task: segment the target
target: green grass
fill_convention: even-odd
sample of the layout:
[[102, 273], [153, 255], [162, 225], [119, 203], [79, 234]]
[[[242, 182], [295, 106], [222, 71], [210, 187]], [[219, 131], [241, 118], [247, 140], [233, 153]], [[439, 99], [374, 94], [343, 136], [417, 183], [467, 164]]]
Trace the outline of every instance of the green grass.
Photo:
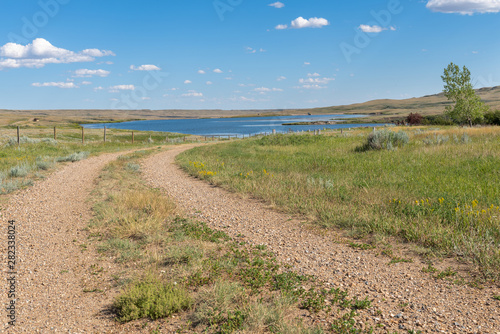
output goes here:
[[[193, 175], [240, 192], [251, 194], [287, 211], [304, 215], [321, 226], [344, 229], [357, 237], [377, 234], [396, 236], [402, 241], [416, 243], [440, 254], [459, 255], [478, 266], [485, 277], [498, 279], [500, 274], [500, 229], [499, 224], [500, 218], [500, 127], [470, 129], [450, 128], [439, 129], [422, 127], [417, 129], [405, 128], [410, 137], [407, 145], [386, 150], [359, 151], [366, 142], [369, 132], [365, 130], [346, 131], [329, 136], [279, 135], [196, 148], [178, 156], [178, 163]], [[427, 137], [456, 138], [429, 145]]]

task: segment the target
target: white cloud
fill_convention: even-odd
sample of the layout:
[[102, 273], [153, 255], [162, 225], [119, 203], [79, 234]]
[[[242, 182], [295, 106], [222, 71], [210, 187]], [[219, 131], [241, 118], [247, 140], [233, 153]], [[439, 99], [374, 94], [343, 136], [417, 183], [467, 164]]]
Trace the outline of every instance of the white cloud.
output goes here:
[[379, 33], [386, 30], [396, 31], [396, 28], [392, 26], [391, 26], [388, 28], [384, 28], [380, 26], [376, 25], [371, 26], [362, 24], [358, 28], [362, 31], [366, 33]]
[[109, 87], [109, 92], [115, 93], [120, 91], [121, 90], [135, 90], [135, 86], [133, 85], [115, 85], [117, 86], [113, 86]]
[[282, 81], [288, 79], [284, 76], [281, 76], [277, 78], [277, 81]]
[[104, 87], [100, 86], [96, 87], [93, 89], [96, 91], [100, 90], [104, 90]]
[[308, 73], [308, 75], [306, 76], [311, 77], [318, 77], [321, 75], [318, 73]]
[[203, 94], [199, 92], [192, 90], [188, 91], [190, 92], [180, 95], [183, 97], [203, 97]]
[[113, 52], [108, 50], [88, 49], [79, 52], [75, 52], [61, 48], [56, 47], [46, 40], [42, 38], [37, 38], [31, 43], [26, 45], [22, 45], [14, 43], [8, 43], [0, 47], [0, 70], [7, 68], [19, 68], [23, 67], [32, 68], [39, 68], [43, 67], [47, 64], [71, 63], [82, 62], [90, 62], [95, 60], [95, 57], [114, 56]]
[[85, 85], [90, 85], [93, 83], [88, 81], [84, 81], [80, 84]]
[[33, 83], [32, 86], [37, 87], [48, 87], [67, 88], [79, 88], [72, 82], [47, 82], [43, 83]]
[[371, 26], [369, 25], [365, 25], [363, 24], [359, 26], [359, 28], [360, 30], [366, 33], [379, 33], [385, 30], [387, 30], [386, 29], [376, 25]]
[[277, 1], [279, 2], [275, 2], [268, 5], [269, 6], [280, 9], [281, 8], [285, 7], [285, 4], [281, 3], [283, 2]]
[[[330, 24], [329, 21], [323, 18], [318, 18], [316, 17], [308, 19], [304, 19], [303, 17], [298, 17], [298, 18], [292, 21], [290, 25], [291, 30], [292, 29], [314, 28], [321, 28]], [[276, 25], [275, 29], [280, 30], [287, 29], [289, 25], [283, 24], [281, 24], [277, 26]]]
[[316, 84], [310, 85], [312, 84], [308, 84], [304, 85], [300, 87], [297, 88], [312, 89], [324, 89], [328, 88], [325, 86], [321, 86]]
[[254, 91], [262, 93], [269, 92], [281, 92], [284, 90], [279, 88], [273, 88], [261, 87], [259, 88], [255, 88]]
[[86, 49], [81, 52], [81, 53], [92, 57], [98, 57], [111, 56], [115, 56], [115, 54], [111, 51], [107, 50], [91, 49]]
[[230, 77], [226, 77], [225, 80], [231, 80], [234, 78]]
[[450, 13], [458, 13], [464, 15], [472, 15], [475, 13], [496, 13], [500, 12], [500, 0], [429, 0], [426, 6], [430, 10], [435, 12]]
[[327, 84], [331, 81], [333, 81], [336, 79], [332, 78], [325, 78], [327, 77], [321, 78], [310, 78], [312, 77], [305, 79], [299, 79], [299, 83], [304, 84]]
[[214, 83], [210, 81], [208, 81], [207, 80], [206, 85], [211, 85]]
[[108, 71], [100, 69], [96, 70], [83, 69], [79, 69], [75, 71], [73, 77], [90, 77], [95, 76], [106, 77], [111, 73]]
[[266, 52], [266, 50], [262, 48], [261, 48], [258, 50], [254, 49], [250, 47], [246, 47], [245, 49], [247, 52], [248, 53], [254, 54], [258, 52], [262, 52], [260, 53]]
[[205, 74], [207, 73], [203, 70], [198, 70], [198, 73], [201, 74]]
[[304, 62], [304, 65], [307, 66], [311, 65], [311, 63], [309, 62]]
[[141, 65], [138, 67], [136, 67], [133, 65], [130, 66], [130, 69], [136, 71], [158, 71], [162, 69], [157, 66], [149, 64], [144, 64], [146, 65]]
[[193, 82], [189, 80], [185, 80], [184, 83], [185, 84], [190, 84]]
[[222, 70], [217, 68], [218, 69], [214, 69], [213, 72], [216, 73], [220, 74], [224, 72]]

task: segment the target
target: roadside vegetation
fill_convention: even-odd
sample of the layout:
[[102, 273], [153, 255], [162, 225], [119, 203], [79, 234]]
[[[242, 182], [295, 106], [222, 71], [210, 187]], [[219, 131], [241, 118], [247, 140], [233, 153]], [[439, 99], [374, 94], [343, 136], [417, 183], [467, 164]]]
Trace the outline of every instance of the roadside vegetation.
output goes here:
[[[118, 272], [113, 274], [114, 282], [112, 289], [120, 289], [112, 308], [118, 322], [149, 329], [151, 333], [173, 332], [167, 320], [157, 320], [175, 315], [182, 325], [175, 331], [179, 333], [332, 333], [366, 333], [357, 325], [358, 312], [371, 309], [371, 301], [360, 297], [350, 297], [348, 291], [324, 286], [313, 277], [300, 275], [279, 264], [274, 256], [262, 245], [252, 246], [246, 243], [243, 236], [232, 239], [224, 232], [212, 230], [204, 223], [179, 216], [172, 201], [156, 190], [147, 187], [140, 178], [140, 159], [156, 151], [140, 151], [124, 156], [108, 165], [102, 173], [93, 195], [95, 217], [88, 226], [89, 244], [96, 248], [103, 258], [111, 259], [120, 265]], [[97, 280], [85, 288], [88, 292], [101, 293], [105, 290], [103, 280]], [[100, 266], [97, 259], [94, 269]]]
[[480, 272], [481, 278], [498, 280], [500, 276], [500, 169], [500, 127], [470, 128], [448, 127], [437, 128], [423, 127], [400, 127], [373, 133], [367, 130], [336, 132], [321, 136], [301, 135], [280, 135], [196, 148], [178, 156], [179, 164], [193, 175], [235, 191], [250, 194], [288, 212], [298, 214], [326, 228], [338, 228], [353, 238], [363, 238], [370, 244], [384, 243], [389, 236], [418, 246], [419, 252], [426, 256], [453, 256], [464, 262], [471, 264]]
[[53, 136], [53, 128], [21, 128], [21, 133], [19, 145], [17, 139], [17, 131], [15, 127], [5, 127], [0, 129], [0, 195], [7, 194], [24, 187], [29, 186], [36, 180], [44, 177], [45, 173], [54, 168], [58, 163], [67, 162], [75, 162], [96, 154], [145, 147], [152, 147], [156, 145], [167, 144], [167, 137], [170, 144], [183, 142], [184, 135], [168, 133], [136, 132], [133, 145], [130, 131], [108, 129], [106, 144], [103, 140], [103, 131], [86, 129], [85, 138], [85, 144], [81, 144], [81, 130], [70, 126], [57, 128], [57, 141]]

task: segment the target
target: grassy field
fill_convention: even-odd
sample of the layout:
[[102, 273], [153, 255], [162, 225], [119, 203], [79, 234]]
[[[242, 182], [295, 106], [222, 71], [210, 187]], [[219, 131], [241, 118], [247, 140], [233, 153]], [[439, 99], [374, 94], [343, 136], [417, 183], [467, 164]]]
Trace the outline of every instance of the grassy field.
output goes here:
[[[114, 152], [123, 150], [167, 144], [167, 137], [170, 144], [183, 142], [184, 135], [168, 133], [140, 132], [134, 132], [134, 144], [132, 144], [132, 136], [130, 131], [108, 129], [106, 143], [103, 138], [103, 130], [85, 130], [85, 144], [81, 143], [81, 130], [74, 126], [65, 125], [57, 127], [57, 140], [54, 140], [54, 129], [49, 127], [27, 128], [21, 127], [20, 146], [17, 142], [17, 127], [8, 127], [0, 128], [0, 195], [8, 194], [20, 188], [31, 185], [34, 180], [39, 179], [61, 162], [82, 160], [88, 156], [105, 152]], [[197, 140], [197, 138], [188, 136], [188, 140]]]
[[260, 198], [287, 212], [301, 214], [307, 219], [327, 228], [340, 228], [352, 237], [365, 238], [373, 243], [382, 242], [389, 236], [421, 246], [421, 254], [451, 255], [475, 266], [486, 279], [499, 279], [500, 272], [500, 127], [471, 128], [392, 128], [395, 132], [404, 131], [409, 135], [409, 143], [404, 146], [378, 150], [365, 149], [369, 130], [358, 130], [321, 136], [301, 135], [279, 135], [196, 148], [178, 156], [179, 163], [192, 174], [228, 188]]
[[[95, 217], [88, 227], [89, 239], [84, 249], [95, 249], [106, 259], [114, 259], [119, 265], [119, 271], [112, 274], [114, 281], [113, 289], [120, 289], [113, 305], [117, 321], [148, 329], [152, 333], [174, 332], [165, 319], [175, 314], [183, 325], [176, 333], [323, 333], [329, 331], [340, 333], [365, 333], [356, 329], [357, 311], [372, 307], [368, 299], [349, 298], [348, 292], [340, 289], [325, 289], [311, 277], [301, 276], [278, 264], [273, 255], [263, 246], [249, 246], [240, 238], [232, 239], [223, 232], [210, 229], [206, 224], [178, 216], [173, 202], [158, 191], [148, 188], [140, 178], [140, 160], [155, 151], [139, 151], [122, 157], [108, 165], [102, 173], [93, 195]], [[89, 270], [99, 273], [94, 282], [83, 288], [89, 293], [104, 293], [107, 280], [99, 258]], [[322, 325], [312, 325], [313, 321]]]

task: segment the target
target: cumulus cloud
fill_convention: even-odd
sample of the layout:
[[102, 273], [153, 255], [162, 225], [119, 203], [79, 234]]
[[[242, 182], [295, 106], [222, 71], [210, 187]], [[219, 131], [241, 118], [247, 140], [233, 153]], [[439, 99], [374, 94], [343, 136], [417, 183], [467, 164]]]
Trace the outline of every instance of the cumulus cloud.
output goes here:
[[[321, 28], [330, 24], [329, 21], [323, 18], [319, 18], [315, 17], [308, 19], [306, 19], [302, 17], [298, 17], [298, 18], [292, 21], [290, 25], [291, 30], [292, 29], [314, 28]], [[287, 29], [289, 25], [283, 24], [281, 24], [277, 26], [276, 25], [275, 29], [280, 30]]]
[[279, 76], [277, 79], [277, 81], [282, 81], [288, 79], [284, 76]]
[[359, 26], [359, 29], [363, 31], [363, 32], [370, 33], [379, 33], [387, 29], [385, 29], [381, 27], [376, 25], [371, 26], [369, 25], [365, 25], [363, 24]]
[[308, 77], [310, 78], [303, 79], [299, 79], [299, 82], [302, 84], [309, 84], [313, 83], [318, 84], [327, 84], [331, 81], [336, 80], [333, 78], [326, 78], [328, 77], [321, 78], [315, 77], [317, 78]]
[[224, 72], [220, 69], [218, 68], [216, 69], [214, 69], [213, 72], [216, 73], [220, 74]]
[[189, 80], [185, 80], [184, 83], [185, 84], [190, 84], [193, 82]]
[[85, 85], [90, 85], [93, 83], [88, 81], [84, 81], [80, 84]]
[[500, 12], [500, 0], [429, 0], [426, 6], [430, 10], [435, 12], [450, 13], [456, 13], [464, 15], [472, 15], [475, 13], [496, 13]]
[[271, 92], [282, 92], [283, 90], [284, 89], [276, 88], [272, 88], [262, 87], [258, 87], [260, 88], [255, 88], [254, 91], [262, 93]]
[[40, 83], [36, 82], [38, 83], [33, 83], [32, 86], [37, 87], [49, 87], [66, 88], [64, 89], [71, 88], [79, 88], [72, 82], [50, 82]]
[[207, 80], [206, 85], [211, 85], [214, 83], [210, 81], [208, 81]]
[[96, 70], [84, 69], [79, 69], [75, 71], [73, 77], [90, 77], [95, 76], [106, 77], [111, 73], [108, 71], [100, 69]]
[[269, 6], [280, 9], [281, 8], [285, 7], [285, 4], [279, 1], [277, 2], [275, 2], [268, 5]]
[[37, 38], [31, 43], [26, 45], [22, 45], [14, 43], [8, 43], [0, 47], [0, 70], [8, 68], [19, 68], [23, 67], [32, 68], [39, 68], [43, 67], [47, 64], [72, 63], [81, 62], [89, 62], [94, 61], [96, 57], [114, 56], [113, 52], [108, 50], [88, 49], [78, 52], [68, 50], [54, 46], [49, 42], [42, 38]]
[[123, 90], [135, 90], [135, 86], [133, 85], [117, 85], [109, 87], [109, 92], [115, 93], [120, 91]]
[[318, 73], [308, 73], [308, 75], [306, 76], [311, 77], [318, 77], [322, 76]]
[[388, 28], [384, 28], [380, 26], [376, 25], [371, 26], [362, 24], [358, 28], [362, 31], [366, 33], [379, 33], [388, 29], [395, 32], [396, 28], [392, 26]]
[[137, 67], [136, 67], [133, 65], [130, 66], [130, 69], [134, 71], [158, 71], [162, 69], [157, 66], [148, 64], [144, 65], [141, 65]]
[[315, 89], [323, 89], [327, 88], [328, 83], [335, 80], [335, 78], [331, 78], [325, 77], [321, 78], [318, 73], [314, 73], [312, 74], [308, 74], [309, 78], [305, 78], [299, 79], [299, 83], [302, 85], [294, 88]]
[[201, 74], [205, 74], [207, 73], [203, 70], [198, 70], [198, 73]]
[[203, 97], [203, 93], [198, 92], [193, 90], [188, 91], [190, 92], [180, 95], [183, 97]]

